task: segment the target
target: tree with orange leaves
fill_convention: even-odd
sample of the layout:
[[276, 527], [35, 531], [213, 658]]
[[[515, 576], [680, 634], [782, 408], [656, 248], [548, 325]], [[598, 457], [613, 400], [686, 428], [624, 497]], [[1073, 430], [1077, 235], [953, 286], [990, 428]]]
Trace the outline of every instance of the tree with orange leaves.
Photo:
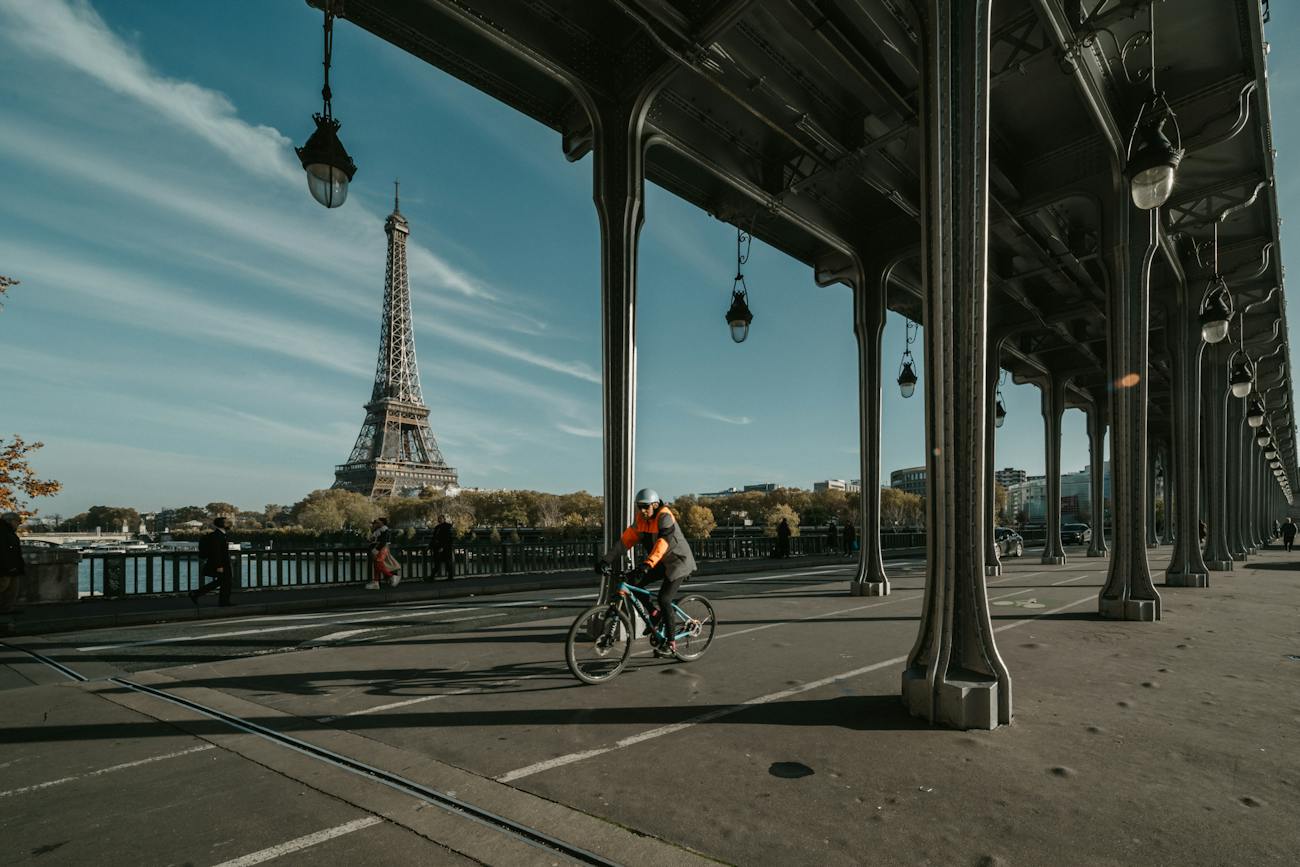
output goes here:
[[39, 442], [29, 444], [16, 434], [9, 443], [0, 438], [0, 512], [15, 511], [26, 514], [31, 514], [22, 498], [33, 498], [53, 495], [61, 489], [61, 483], [53, 480], [40, 480], [28, 462], [28, 455], [45, 445]]

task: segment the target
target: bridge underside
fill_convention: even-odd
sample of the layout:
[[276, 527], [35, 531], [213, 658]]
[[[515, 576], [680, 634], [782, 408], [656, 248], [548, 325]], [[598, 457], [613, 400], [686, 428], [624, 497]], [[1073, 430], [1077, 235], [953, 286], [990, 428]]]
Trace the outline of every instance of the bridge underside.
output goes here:
[[[1174, 7], [1141, 0], [1065, 3], [1054, 0], [547, 0], [347, 0], [345, 19], [555, 129], [565, 158], [593, 157], [593, 190], [601, 227], [604, 318], [605, 496], [608, 531], [627, 525], [631, 514], [635, 377], [635, 266], [646, 179], [809, 265], [820, 282], [852, 286], [861, 356], [864, 544], [854, 594], [890, 593], [878, 546], [880, 335], [886, 308], [925, 324], [926, 380], [929, 510], [930, 543], [927, 609], [905, 676], [904, 695], [912, 712], [958, 727], [991, 727], [1011, 720], [1010, 678], [992, 641], [983, 577], [1000, 569], [992, 540], [993, 387], [1000, 369], [1043, 388], [1049, 458], [1059, 447], [1059, 415], [1069, 406], [1089, 412], [1094, 474], [1100, 484], [1102, 443], [1110, 433], [1114, 535], [1088, 553], [1112, 558], [1097, 610], [1102, 617], [1149, 620], [1161, 617], [1160, 597], [1146, 563], [1154, 464], [1162, 466], [1177, 540], [1166, 583], [1196, 587], [1258, 546], [1289, 491], [1296, 464], [1262, 10], [1257, 0], [1184, 0]], [[1132, 207], [1126, 176], [1136, 122], [1152, 111], [1153, 87], [1185, 153], [1171, 198], [1152, 212]], [[1249, 354], [1268, 417], [1270, 459], [1257, 447], [1241, 401], [1226, 397], [1233, 352]], [[1221, 275], [1236, 302], [1229, 342], [1204, 349], [1198, 316], [1207, 284]], [[1204, 557], [1196, 540], [1203, 511], [1211, 529]]]

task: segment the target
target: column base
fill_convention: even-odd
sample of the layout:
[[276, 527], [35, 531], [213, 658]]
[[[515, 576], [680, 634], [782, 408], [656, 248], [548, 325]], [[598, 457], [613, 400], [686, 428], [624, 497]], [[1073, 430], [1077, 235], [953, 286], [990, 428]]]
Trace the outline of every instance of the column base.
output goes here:
[[1102, 551], [1097, 551], [1089, 550], [1086, 554], [1087, 557], [1092, 558], [1104, 558], [1108, 552]]
[[850, 583], [850, 596], [885, 596], [890, 594], [890, 586], [888, 581], [859, 581], [855, 580]]
[[1165, 580], [1166, 586], [1204, 588], [1209, 586], [1209, 576], [1205, 573], [1166, 573]]
[[1067, 563], [1067, 559], [1064, 555], [1060, 556], [1053, 556], [1043, 555], [1040, 561], [1041, 564], [1046, 565], [1064, 565]]
[[1152, 549], [1160, 547], [1159, 542], [1149, 541], [1145, 544], [1148, 549]]
[[961, 730], [981, 729], [992, 730], [1001, 724], [998, 718], [998, 684], [997, 680], [957, 679], [944, 680], [933, 691], [923, 668], [905, 670], [902, 677], [902, 700], [911, 715], [931, 719], [933, 723]]
[[986, 577], [996, 577], [1002, 575], [1003, 573], [1001, 565], [985, 565], [985, 573]]
[[1232, 560], [1223, 560], [1215, 561], [1207, 560], [1206, 562], [1207, 568], [1213, 571], [1233, 571], [1234, 566]]
[[1109, 619], [1144, 622], [1153, 622], [1160, 619], [1159, 600], [1113, 599], [1100, 598], [1099, 603], [1099, 613], [1102, 618]]
[[1247, 549], [1247, 555], [1255, 555], [1258, 553], [1258, 549], [1255, 547], [1251, 547]]

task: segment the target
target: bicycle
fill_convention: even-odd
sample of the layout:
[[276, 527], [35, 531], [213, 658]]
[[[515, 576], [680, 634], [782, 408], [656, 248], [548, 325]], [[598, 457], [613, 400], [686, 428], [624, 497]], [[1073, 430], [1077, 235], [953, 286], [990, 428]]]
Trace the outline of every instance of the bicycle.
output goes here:
[[[578, 616], [570, 628], [566, 641], [566, 663], [576, 678], [587, 684], [598, 684], [612, 679], [622, 671], [630, 655], [634, 638], [631, 615], [634, 610], [646, 624], [655, 624], [649, 632], [651, 644], [657, 648], [666, 646], [663, 623], [657, 618], [652, 620], [645, 600], [653, 599], [658, 594], [624, 581], [625, 573], [616, 575], [618, 595], [613, 602], [593, 606]], [[712, 643], [717, 624], [716, 615], [710, 602], [703, 595], [691, 594], [673, 603], [677, 631], [672, 640], [676, 642], [675, 658], [686, 663], [700, 658]], [[608, 577], [614, 573], [611, 567], [602, 566], [602, 574]]]

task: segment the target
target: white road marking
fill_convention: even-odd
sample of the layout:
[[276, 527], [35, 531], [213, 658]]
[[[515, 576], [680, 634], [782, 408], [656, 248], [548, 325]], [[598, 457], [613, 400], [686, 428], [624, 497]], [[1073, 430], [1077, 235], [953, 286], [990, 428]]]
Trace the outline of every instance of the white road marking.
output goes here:
[[223, 862], [214, 867], [247, 867], [268, 861], [371, 826], [382, 823], [384, 819], [374, 816], [370, 816], [294, 839], [278, 845]]
[[421, 696], [337, 715], [317, 718], [317, 722], [326, 723], [339, 719], [370, 714], [420, 704], [452, 696], [461, 695], [480, 691], [487, 687], [509, 685], [520, 682], [545, 677], [554, 677], [553, 673], [528, 675], [516, 678], [489, 682], [443, 693]]
[[[548, 770], [581, 761], [734, 714], [758, 705], [774, 702], [841, 681], [905, 662], [907, 656], [899, 656], [849, 671], [792, 687], [788, 689], [755, 698], [742, 703], [718, 709], [681, 722], [639, 733], [622, 739], [610, 746], [568, 754], [520, 768], [495, 777], [497, 781], [506, 783]], [[1058, 613], [1097, 598], [1094, 593], [1088, 596], [1041, 614], [995, 628], [994, 632], [1000, 632], [1032, 622], [1044, 616]], [[1077, 576], [1074, 581], [1085, 576]]]
[[159, 761], [199, 752], [210, 750], [216, 748], [211, 743], [175, 752], [124, 763], [77, 775], [70, 776], [32, 785], [0, 792], [0, 798], [19, 795], [48, 788], [65, 783], [94, 777]]

